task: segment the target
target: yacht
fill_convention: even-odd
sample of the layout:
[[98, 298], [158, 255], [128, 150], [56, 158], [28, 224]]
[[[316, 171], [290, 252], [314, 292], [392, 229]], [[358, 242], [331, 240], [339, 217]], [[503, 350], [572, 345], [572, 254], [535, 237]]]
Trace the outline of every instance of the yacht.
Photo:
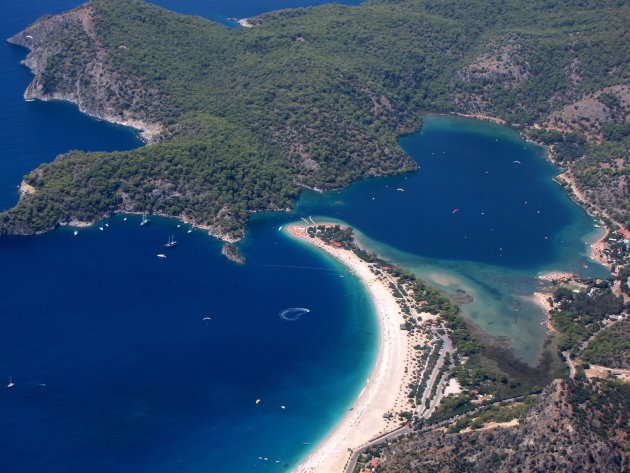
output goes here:
[[149, 222], [149, 220], [146, 213], [143, 213], [142, 215], [142, 219], [140, 223], [141, 226], [146, 226]]
[[172, 248], [176, 246], [177, 245], [177, 241], [174, 240], [174, 235], [171, 235], [171, 236], [168, 241], [164, 246], [166, 248]]
[[7, 388], [11, 389], [12, 388], [16, 385], [15, 384], [12, 377], [9, 378], [9, 384], [8, 382]]

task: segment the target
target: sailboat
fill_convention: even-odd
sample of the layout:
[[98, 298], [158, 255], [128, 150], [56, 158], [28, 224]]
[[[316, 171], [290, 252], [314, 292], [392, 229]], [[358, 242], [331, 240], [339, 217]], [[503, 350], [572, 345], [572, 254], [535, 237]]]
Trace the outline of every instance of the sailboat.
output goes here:
[[174, 240], [174, 235], [171, 235], [171, 236], [168, 241], [164, 246], [166, 248], [172, 248], [176, 246], [177, 245], [177, 241]]
[[16, 385], [15, 384], [12, 377], [9, 378], [9, 384], [8, 382], [7, 388], [11, 389], [12, 388]]
[[149, 219], [147, 218], [147, 214], [145, 213], [142, 214], [142, 219], [140, 223], [141, 226], [145, 226], [149, 223]]

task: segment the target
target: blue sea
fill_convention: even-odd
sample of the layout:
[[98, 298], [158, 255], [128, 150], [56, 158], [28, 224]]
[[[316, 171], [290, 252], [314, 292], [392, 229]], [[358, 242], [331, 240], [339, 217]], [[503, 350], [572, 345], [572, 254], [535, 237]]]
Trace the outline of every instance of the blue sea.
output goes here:
[[[322, 195], [304, 191], [295, 213], [256, 215], [241, 246], [248, 264], [239, 267], [220, 255], [220, 242], [173, 220], [152, 218], [149, 226], [140, 227], [138, 216], [115, 216], [75, 235], [65, 228], [38, 237], [0, 237], [0, 380], [12, 376], [17, 386], [10, 390], [0, 384], [0, 472], [202, 472], [290, 471], [347, 411], [369, 375], [377, 351], [378, 333], [373, 308], [360, 282], [329, 257], [286, 237], [278, 228], [304, 215], [349, 222], [365, 244], [446, 290], [466, 289], [475, 299], [462, 308], [465, 314], [494, 336], [507, 337], [518, 357], [535, 364], [544, 340], [541, 311], [526, 298], [537, 286], [535, 275], [548, 269], [571, 270], [586, 274], [605, 274], [584, 255], [594, 224], [550, 179], [557, 171], [545, 161], [542, 149], [521, 140], [515, 133], [497, 125], [453, 117], [428, 116], [422, 131], [400, 142], [421, 167], [418, 173], [360, 182], [343, 191]], [[10, 208], [17, 200], [16, 188], [26, 172], [70, 149], [95, 150], [128, 149], [143, 145], [133, 131], [88, 118], [66, 103], [23, 102], [22, 95], [32, 76], [19, 62], [26, 55], [24, 49], [1, 43], [0, 58], [0, 209]], [[231, 25], [231, 20], [274, 9], [323, 3], [318, 1], [277, 1], [161, 0], [158, 4], [185, 13], [204, 16]], [[1, 0], [0, 36], [9, 37], [40, 16], [78, 6], [77, 0], [41, 0], [21, 3]], [[293, 307], [310, 309], [292, 322], [280, 317], [281, 311]], [[180, 242], [164, 259], [156, 257], [171, 234]]]

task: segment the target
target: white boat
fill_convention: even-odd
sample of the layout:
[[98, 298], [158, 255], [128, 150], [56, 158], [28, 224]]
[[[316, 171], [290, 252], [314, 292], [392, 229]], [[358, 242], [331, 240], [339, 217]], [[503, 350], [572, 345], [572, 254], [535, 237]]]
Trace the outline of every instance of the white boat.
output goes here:
[[104, 230], [104, 227], [103, 226], [99, 226], [99, 230], [102, 231]]
[[123, 221], [127, 221], [127, 217], [125, 217], [124, 216]]
[[143, 213], [141, 222], [140, 223], [141, 226], [145, 226], [150, 222], [148, 218], [146, 213]]
[[186, 232], [189, 234], [192, 233], [192, 229], [190, 229]]
[[165, 258], [168, 257], [164, 254], [157, 254], [157, 257], [160, 258]]
[[15, 384], [12, 377], [9, 378], [9, 384], [8, 382], [7, 388], [11, 389], [12, 388], [16, 385]]
[[78, 235], [78, 231], [74, 230], [76, 231], [73, 232], [75, 237], [76, 236]]
[[173, 248], [173, 247], [177, 246], [177, 241], [174, 240], [174, 235], [171, 235], [171, 236], [168, 241], [164, 246], [166, 248]]

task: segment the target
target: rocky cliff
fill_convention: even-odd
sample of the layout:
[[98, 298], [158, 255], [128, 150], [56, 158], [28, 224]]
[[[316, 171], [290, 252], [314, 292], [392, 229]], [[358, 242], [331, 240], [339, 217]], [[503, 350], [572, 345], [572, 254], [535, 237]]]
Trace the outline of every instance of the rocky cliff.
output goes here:
[[23, 63], [30, 69], [34, 77], [24, 93], [25, 100], [62, 100], [76, 104], [83, 113], [114, 123], [137, 128], [146, 142], [158, 141], [162, 128], [146, 108], [146, 93], [158, 94], [155, 88], [145, 86], [132, 76], [123, 77], [111, 67], [111, 60], [98, 37], [95, 24], [95, 11], [89, 3], [63, 14], [43, 18], [19, 33], [9, 38], [7, 42], [24, 47], [30, 51]]

